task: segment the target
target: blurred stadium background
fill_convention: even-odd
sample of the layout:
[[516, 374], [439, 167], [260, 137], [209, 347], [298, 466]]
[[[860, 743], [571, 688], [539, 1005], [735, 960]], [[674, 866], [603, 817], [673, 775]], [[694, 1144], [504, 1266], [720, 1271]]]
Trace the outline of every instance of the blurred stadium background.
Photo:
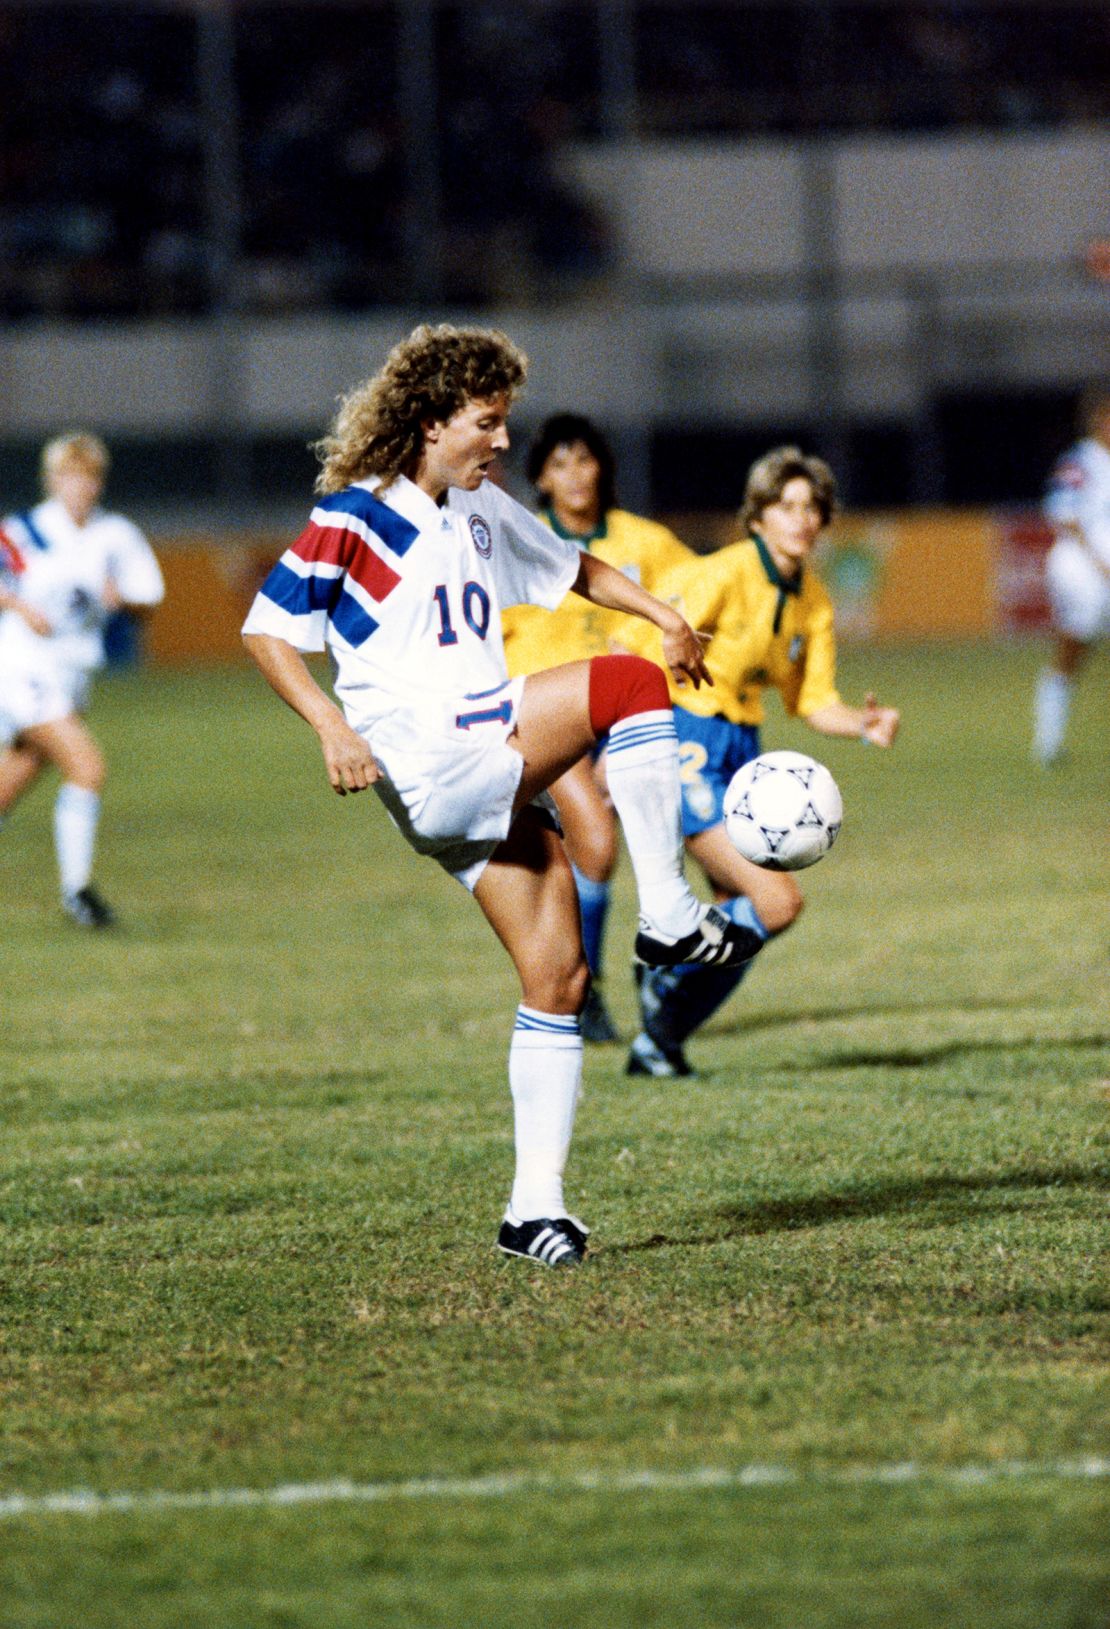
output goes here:
[[[696, 547], [718, 541], [751, 458], [778, 440], [798, 439], [834, 462], [852, 518], [829, 565], [845, 631], [969, 633], [1038, 625], [1041, 531], [1032, 515], [1049, 463], [1071, 437], [1078, 389], [1110, 363], [1110, 8], [1098, 0], [229, 0], [5, 0], [0, 9], [0, 303], [0, 488], [4, 508], [33, 498], [37, 449], [46, 435], [77, 424], [101, 431], [115, 453], [109, 500], [142, 522], [170, 562], [170, 600], [151, 633], [154, 655], [226, 654], [257, 560], [304, 517], [314, 466], [306, 444], [322, 431], [340, 391], [371, 371], [391, 342], [421, 318], [474, 318], [504, 326], [534, 359], [516, 442], [548, 411], [570, 407], [597, 416], [618, 444], [623, 502], [673, 518]], [[209, 617], [178, 614], [207, 594]]]

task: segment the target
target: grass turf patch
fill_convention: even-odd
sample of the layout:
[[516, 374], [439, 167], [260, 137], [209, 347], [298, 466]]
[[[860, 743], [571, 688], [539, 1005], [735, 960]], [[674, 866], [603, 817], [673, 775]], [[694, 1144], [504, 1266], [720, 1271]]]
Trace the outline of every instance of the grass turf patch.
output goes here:
[[[504, 1057], [517, 994], [511, 970], [463, 891], [406, 851], [374, 802], [331, 795], [312, 739], [249, 672], [137, 675], [103, 682], [94, 719], [111, 764], [99, 873], [122, 918], [119, 933], [81, 936], [56, 911], [45, 793], [29, 798], [0, 839], [6, 921], [0, 1212], [0, 1490], [213, 1488], [345, 1477], [368, 1480], [781, 1464], [809, 1477], [853, 1465], [1042, 1463], [1106, 1451], [1104, 1276], [1107, 1093], [1105, 751], [1095, 731], [1096, 670], [1081, 691], [1070, 763], [1046, 776], [1026, 760], [1033, 653], [1014, 646], [848, 653], [845, 693], [874, 687], [904, 705], [904, 737], [888, 756], [771, 721], [767, 744], [801, 746], [829, 762], [845, 790], [846, 827], [830, 859], [803, 878], [809, 908], [689, 1050], [701, 1074], [682, 1084], [626, 1079], [621, 1048], [591, 1050], [568, 1177], [572, 1201], [594, 1228], [590, 1260], [577, 1275], [546, 1274], [491, 1249], [513, 1162]], [[114, 1621], [342, 1624], [370, 1611], [395, 1623], [908, 1623], [1095, 1624], [1096, 1525], [1105, 1487], [1043, 1482], [971, 1489], [831, 1487], [522, 1499], [506, 1506], [37, 1518], [0, 1529], [0, 1594], [12, 1625]], [[635, 1022], [626, 958], [635, 916], [625, 865], [614, 905], [607, 995], [627, 1037]]]

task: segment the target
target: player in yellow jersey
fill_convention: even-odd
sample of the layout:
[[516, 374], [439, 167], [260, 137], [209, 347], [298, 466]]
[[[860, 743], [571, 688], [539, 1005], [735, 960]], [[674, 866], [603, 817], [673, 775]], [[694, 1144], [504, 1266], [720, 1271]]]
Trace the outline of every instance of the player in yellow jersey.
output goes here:
[[[861, 708], [844, 703], [836, 689], [833, 609], [828, 593], [808, 563], [813, 547], [835, 511], [836, 489], [833, 473], [825, 462], [788, 445], [772, 450], [750, 468], [740, 517], [744, 538], [703, 559], [695, 556], [652, 586], [656, 594], [675, 603], [703, 638], [712, 688], [671, 690], [683, 775], [683, 821], [687, 851], [699, 862], [724, 912], [766, 940], [785, 930], [798, 916], [804, 902], [794, 874], [764, 870], [741, 857], [727, 838], [722, 817], [722, 797], [734, 772], [759, 752], [764, 689], [777, 688], [787, 711], [824, 735], [854, 738], [882, 747], [892, 746], [900, 721], [897, 709], [879, 706], [870, 694]], [[746, 963], [735, 969], [641, 969], [639, 981], [642, 1029], [633, 1042], [627, 1072], [663, 1076], [690, 1074], [682, 1044], [726, 999], [746, 972]], [[659, 656], [648, 641], [630, 632], [630, 645], [644, 655]]]
[[[648, 589], [694, 556], [668, 528], [616, 507], [614, 457], [605, 436], [588, 418], [562, 412], [545, 421], [529, 450], [527, 470], [539, 498], [543, 516], [554, 530]], [[550, 788], [560, 816], [579, 896], [585, 948], [593, 982], [580, 1022], [586, 1041], [610, 1041], [618, 1038], [601, 992], [604, 929], [617, 850], [616, 818], [592, 759], [583, 759]], [[509, 675], [525, 675], [566, 662], [632, 647], [635, 619], [598, 607], [570, 594], [554, 612], [535, 606], [517, 606], [502, 613], [502, 625]]]

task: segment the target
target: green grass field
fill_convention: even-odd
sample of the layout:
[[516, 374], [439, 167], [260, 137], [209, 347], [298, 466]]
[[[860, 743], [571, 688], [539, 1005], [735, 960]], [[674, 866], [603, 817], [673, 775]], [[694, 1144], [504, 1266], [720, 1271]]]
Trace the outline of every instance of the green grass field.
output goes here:
[[[841, 679], [853, 699], [869, 685], [904, 708], [904, 733], [893, 755], [821, 740], [773, 715], [765, 741], [815, 750], [841, 779], [847, 822], [834, 854], [804, 880], [809, 909], [690, 1050], [701, 1074], [689, 1083], [628, 1081], [621, 1047], [589, 1052], [567, 1196], [594, 1229], [592, 1254], [578, 1274], [555, 1274], [498, 1256], [491, 1246], [512, 1171], [505, 1056], [517, 992], [510, 967], [462, 890], [406, 850], [371, 797], [337, 800], [326, 787], [313, 736], [247, 671], [104, 679], [93, 718], [111, 761], [98, 879], [123, 916], [118, 933], [82, 936], [58, 912], [49, 839], [50, 793], [40, 788], [0, 835], [3, 910], [0, 1218], [0, 1622], [4, 1629], [417, 1626], [596, 1629], [674, 1626], [1086, 1629], [1109, 1623], [1105, 1243], [1110, 1031], [1106, 974], [1110, 856], [1104, 662], [1081, 687], [1069, 762], [1048, 776], [1027, 763], [1027, 711], [1038, 651], [1020, 646], [847, 651]], [[634, 912], [625, 865], [611, 928], [609, 998], [628, 1034], [634, 1019], [628, 956]], [[361, 1485], [361, 1497], [211, 1506], [210, 1494], [342, 1481]], [[41, 1500], [78, 1490], [139, 1495], [128, 1507], [48, 1511]], [[151, 1493], [198, 1494], [196, 1506], [158, 1505]]]

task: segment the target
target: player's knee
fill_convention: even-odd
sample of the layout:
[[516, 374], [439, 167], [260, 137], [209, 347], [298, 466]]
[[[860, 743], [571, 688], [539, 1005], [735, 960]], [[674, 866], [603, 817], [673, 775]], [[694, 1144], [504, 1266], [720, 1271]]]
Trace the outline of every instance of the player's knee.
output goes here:
[[616, 865], [617, 849], [615, 826], [611, 824], [606, 828], [595, 826], [577, 833], [571, 851], [571, 857], [577, 870], [592, 882], [602, 884], [610, 880]]
[[632, 716], [636, 713], [669, 709], [671, 705], [667, 681], [661, 668], [644, 658], [628, 654], [616, 654], [595, 657], [591, 660], [589, 679], [589, 702], [591, 726], [599, 738], [608, 732], [618, 720]]
[[565, 990], [566, 1000], [576, 1014], [581, 1012], [585, 1004], [590, 985], [591, 977], [589, 968], [584, 955], [583, 955], [565, 982]]
[[76, 767], [76, 772], [70, 778], [86, 790], [99, 794], [103, 789], [107, 773], [107, 767], [103, 756], [96, 747], [91, 747], [81, 755]]
[[760, 918], [770, 934], [776, 935], [786, 930], [798, 919], [804, 907], [804, 898], [797, 884], [788, 875], [780, 874], [775, 880], [781, 884], [768, 899], [760, 902], [757, 908]]
[[555, 961], [547, 961], [529, 970], [522, 981], [524, 1003], [538, 1011], [556, 1014], [578, 1014], [584, 1006], [589, 987], [590, 973], [584, 954], [580, 951], [574, 955], [567, 955]]

